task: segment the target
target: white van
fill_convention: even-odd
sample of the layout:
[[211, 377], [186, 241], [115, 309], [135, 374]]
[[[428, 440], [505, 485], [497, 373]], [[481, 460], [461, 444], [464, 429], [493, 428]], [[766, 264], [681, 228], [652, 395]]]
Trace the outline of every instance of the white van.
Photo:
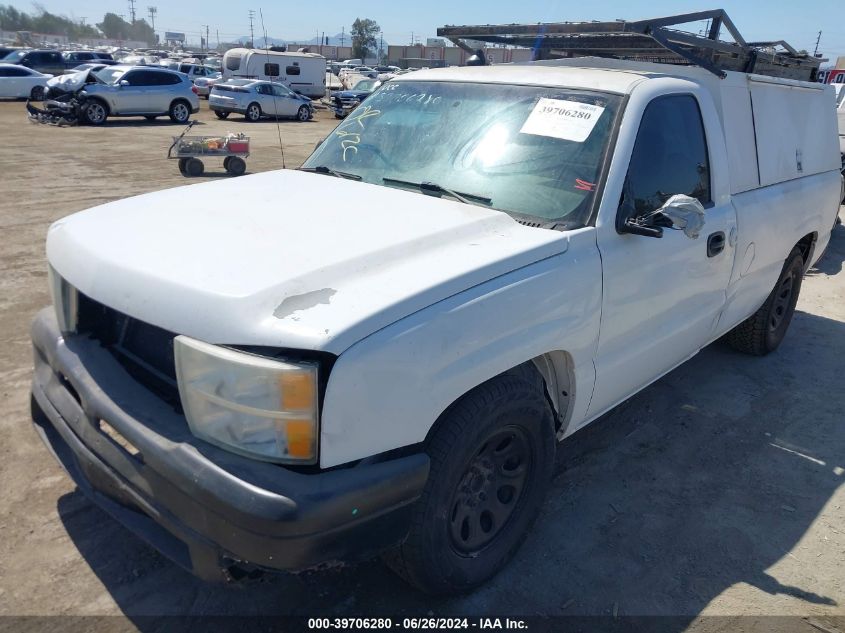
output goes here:
[[233, 48], [224, 54], [222, 67], [223, 79], [236, 78], [247, 78], [267, 80], [282, 83], [294, 91], [312, 98], [322, 98], [325, 94], [326, 58], [315, 53], [281, 52], [257, 49]]

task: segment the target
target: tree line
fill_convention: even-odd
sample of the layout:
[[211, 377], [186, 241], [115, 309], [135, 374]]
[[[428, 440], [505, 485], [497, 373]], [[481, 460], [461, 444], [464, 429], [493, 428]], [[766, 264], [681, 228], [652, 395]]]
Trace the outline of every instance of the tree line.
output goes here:
[[17, 32], [22, 31], [65, 36], [72, 40], [88, 38], [101, 38], [143, 41], [153, 45], [156, 40], [152, 27], [143, 19], [136, 20], [134, 23], [128, 22], [115, 13], [106, 13], [102, 21], [94, 26], [75, 21], [67, 17], [51, 13], [39, 7], [35, 14], [26, 13], [8, 5], [0, 4], [0, 30]]

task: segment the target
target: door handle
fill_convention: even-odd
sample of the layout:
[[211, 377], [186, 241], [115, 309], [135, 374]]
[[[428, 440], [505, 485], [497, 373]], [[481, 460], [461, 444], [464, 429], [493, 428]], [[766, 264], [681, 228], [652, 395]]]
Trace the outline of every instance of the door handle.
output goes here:
[[707, 256], [710, 258], [714, 257], [724, 250], [726, 242], [726, 237], [724, 231], [719, 231], [709, 235], [707, 241]]

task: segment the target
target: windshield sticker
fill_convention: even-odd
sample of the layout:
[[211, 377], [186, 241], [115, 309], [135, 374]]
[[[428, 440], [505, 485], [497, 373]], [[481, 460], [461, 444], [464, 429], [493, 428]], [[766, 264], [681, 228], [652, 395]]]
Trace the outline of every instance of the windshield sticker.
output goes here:
[[580, 143], [584, 142], [589, 136], [604, 111], [605, 107], [568, 100], [541, 98], [536, 105], [520, 130], [520, 133], [557, 138]]

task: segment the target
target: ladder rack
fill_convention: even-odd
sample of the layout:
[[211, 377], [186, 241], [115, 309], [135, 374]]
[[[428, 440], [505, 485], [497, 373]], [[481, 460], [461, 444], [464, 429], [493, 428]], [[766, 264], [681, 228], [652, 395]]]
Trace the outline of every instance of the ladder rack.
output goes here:
[[[531, 48], [534, 60], [593, 56], [681, 65], [698, 65], [721, 77], [728, 71], [751, 73], [815, 82], [822, 59], [798, 51], [784, 41], [746, 42], [724, 10], [719, 9], [636, 21], [582, 22], [462, 26], [445, 26], [437, 29], [437, 35], [448, 39], [461, 48], [472, 53], [476, 52], [466, 40]], [[705, 35], [679, 30], [681, 25], [705, 20], [710, 22]], [[730, 43], [719, 38], [723, 26], [734, 40]]]

